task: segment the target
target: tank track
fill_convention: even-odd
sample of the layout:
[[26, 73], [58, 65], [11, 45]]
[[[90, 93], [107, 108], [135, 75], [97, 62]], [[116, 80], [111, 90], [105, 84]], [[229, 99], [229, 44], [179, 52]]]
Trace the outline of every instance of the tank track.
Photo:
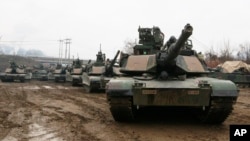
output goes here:
[[[225, 121], [232, 111], [233, 109], [234, 99], [231, 97], [227, 97], [229, 98], [215, 98], [211, 100], [211, 105], [208, 107], [206, 107], [206, 110], [201, 112], [200, 110], [196, 114], [199, 120], [203, 123], [216, 124], [220, 124]], [[109, 102], [110, 106], [110, 110], [114, 119], [117, 121], [122, 122], [131, 121], [135, 120], [135, 111], [133, 106], [132, 105], [132, 98], [128, 97], [127, 98], [121, 97], [117, 97], [119, 98], [110, 98]]]
[[117, 97], [113, 98], [113, 97], [109, 99], [110, 106], [110, 110], [114, 119], [117, 121], [121, 122], [132, 121], [134, 120], [134, 111], [132, 105], [132, 98], [130, 97]]
[[233, 108], [234, 101], [232, 97], [229, 97], [225, 98], [215, 98], [211, 100], [211, 104], [209, 108], [208, 106], [207, 109], [201, 113], [198, 113], [198, 117], [201, 122], [204, 123], [216, 124], [220, 124], [225, 121], [230, 114], [232, 112]]

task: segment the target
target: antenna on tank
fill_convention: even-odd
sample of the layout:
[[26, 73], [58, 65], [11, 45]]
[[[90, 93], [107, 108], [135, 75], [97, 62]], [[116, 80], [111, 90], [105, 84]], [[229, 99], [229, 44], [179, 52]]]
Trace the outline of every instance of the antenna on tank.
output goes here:
[[102, 52], [101, 49], [101, 42], [100, 45], [100, 52]]

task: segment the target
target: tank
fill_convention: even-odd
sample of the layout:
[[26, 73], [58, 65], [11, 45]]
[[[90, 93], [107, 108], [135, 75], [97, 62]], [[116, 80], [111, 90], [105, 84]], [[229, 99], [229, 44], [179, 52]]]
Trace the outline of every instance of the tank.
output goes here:
[[46, 68], [45, 70], [45, 66], [44, 68], [43, 64], [38, 64], [40, 65], [35, 65], [33, 66], [32, 75], [32, 79], [35, 79], [43, 81], [48, 81], [48, 72]]
[[38, 79], [38, 80], [43, 81], [48, 81], [48, 71], [44, 69], [40, 70], [37, 71]]
[[[162, 108], [162, 107], [178, 109], [189, 109], [199, 121], [206, 123], [219, 124], [223, 122], [231, 113], [238, 96], [238, 89], [234, 83], [230, 81], [207, 77], [208, 72], [197, 56], [196, 51], [191, 48], [187, 43], [188, 39], [193, 33], [193, 27], [189, 24], [187, 24], [182, 31], [178, 39], [173, 36], [163, 45], [162, 38], [156, 42], [154, 33], [152, 27], [147, 34], [141, 33], [144, 30], [139, 30], [140, 44], [134, 47], [135, 53], [134, 55], [129, 55], [120, 70], [124, 75], [121, 77], [112, 78], [107, 85], [106, 90], [107, 97], [110, 107], [110, 111], [114, 119], [115, 120], [121, 122], [135, 120], [140, 111], [141, 110], [154, 107], [155, 108]], [[152, 45], [144, 44], [146, 39], [149, 44], [148, 38]], [[165, 34], [158, 33], [161, 38]]]
[[111, 60], [107, 59], [105, 62], [105, 54], [102, 53], [101, 50], [100, 50], [97, 55], [97, 57], [96, 62], [91, 65], [92, 66], [87, 67], [87, 71], [84, 73], [83, 74], [82, 79], [83, 87], [84, 87], [86, 92], [90, 93], [96, 91], [104, 91], [106, 87], [106, 84], [112, 77], [120, 74], [119, 69], [120, 68], [115, 67], [115, 63], [120, 52], [119, 49], [117, 52], [114, 58]]
[[237, 86], [242, 88], [249, 87], [250, 87], [250, 68], [245, 62], [241, 61], [227, 61], [220, 65], [216, 67], [218, 68], [209, 68], [210, 74], [209, 72], [209, 77], [221, 79], [228, 80], [230, 80], [236, 84], [237, 84]]
[[82, 76], [83, 72], [86, 72], [86, 67], [90, 64], [91, 60], [89, 60], [87, 64], [82, 64], [82, 61], [78, 59], [77, 59], [73, 61], [73, 64], [71, 72], [72, 84], [72, 86], [77, 86], [82, 85]]
[[65, 67], [61, 66], [63, 65], [58, 63], [53, 73], [54, 78], [55, 82], [66, 82], [66, 74], [68, 66]]
[[1, 73], [0, 76], [0, 78], [2, 82], [12, 82], [16, 80], [21, 82], [25, 82], [25, 78], [27, 74], [25, 70], [25, 66], [19, 66], [13, 61], [8, 62], [10, 63], [10, 67], [6, 68], [5, 73]]

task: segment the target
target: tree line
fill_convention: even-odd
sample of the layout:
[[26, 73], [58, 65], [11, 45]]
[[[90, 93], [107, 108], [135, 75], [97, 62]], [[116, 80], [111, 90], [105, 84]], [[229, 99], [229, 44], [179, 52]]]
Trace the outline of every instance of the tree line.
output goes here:
[[248, 43], [240, 44], [238, 48], [236, 49], [231, 46], [229, 41], [225, 41], [223, 46], [216, 50], [212, 47], [208, 50], [205, 53], [205, 60], [208, 66], [211, 67], [215, 67], [219, 64], [223, 63], [226, 61], [242, 61], [248, 64], [250, 64], [250, 43]]

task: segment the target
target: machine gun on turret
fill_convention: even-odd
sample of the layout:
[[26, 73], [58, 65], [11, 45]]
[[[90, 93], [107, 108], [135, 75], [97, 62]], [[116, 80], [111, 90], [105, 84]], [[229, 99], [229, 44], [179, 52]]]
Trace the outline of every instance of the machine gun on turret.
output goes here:
[[105, 76], [113, 76], [113, 67], [115, 63], [120, 52], [120, 50], [118, 50], [115, 56], [111, 62], [107, 62], [106, 66], [105, 67]]
[[140, 26], [138, 30], [139, 34], [139, 44], [134, 47], [134, 53], [135, 55], [139, 55], [154, 54], [155, 52], [160, 50], [160, 49], [163, 45], [164, 38], [164, 34], [161, 31], [159, 27], [155, 26], [152, 28], [141, 28]]

